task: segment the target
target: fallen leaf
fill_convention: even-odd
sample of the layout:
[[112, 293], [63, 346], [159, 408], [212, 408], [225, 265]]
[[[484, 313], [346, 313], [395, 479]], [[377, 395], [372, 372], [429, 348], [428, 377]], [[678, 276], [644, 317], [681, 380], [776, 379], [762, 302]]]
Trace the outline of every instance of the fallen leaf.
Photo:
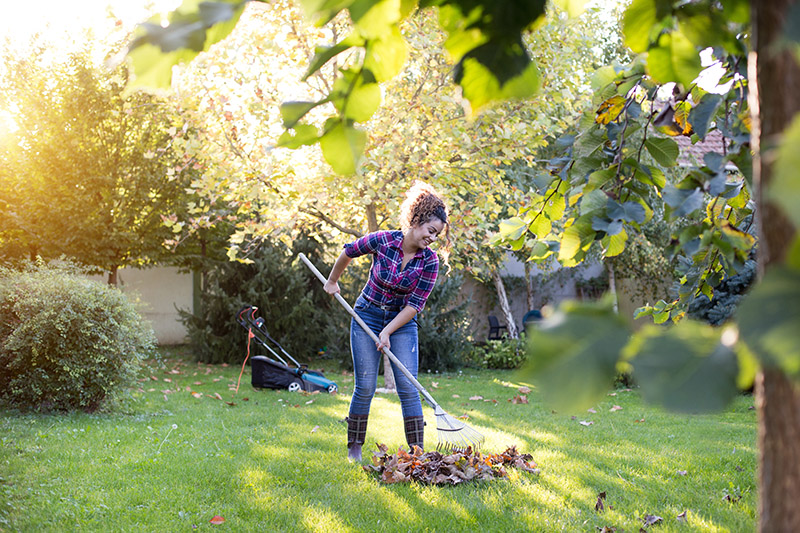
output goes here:
[[311, 433], [315, 433], [319, 428], [319, 425], [317, 425], [312, 428]]
[[686, 476], [688, 472], [685, 470], [678, 470], [677, 473], [678, 474], [682, 476]]
[[196, 398], [202, 398], [203, 396], [203, 394], [198, 392], [192, 392], [191, 395]]
[[213, 382], [217, 382], [221, 381], [222, 378], [215, 378], [214, 377]]
[[598, 512], [604, 512], [605, 508], [604, 501], [606, 497], [606, 492], [604, 491], [599, 493], [596, 502], [595, 506], [595, 510]]
[[677, 515], [676, 518], [679, 522], [686, 522], [687, 520], [687, 511], [683, 511], [683, 512]]
[[484, 397], [476, 395], [469, 398], [469, 400], [475, 401], [484, 399], [482, 398]]
[[470, 418], [468, 414], [465, 413], [457, 417], [458, 418], [464, 420], [468, 420]]
[[180, 371], [176, 369], [173, 369], [169, 371], [169, 373], [174, 375], [175, 374], [181, 374], [181, 372]]
[[452, 397], [455, 398], [460, 398], [460, 395], [456, 394], [453, 394]]
[[236, 406], [236, 403], [234, 402], [225, 401], [226, 404], [230, 406]]
[[614, 405], [611, 409], [610, 407], [610, 412], [618, 411], [623, 409], [622, 407], [618, 405]]
[[307, 405], [312, 404], [314, 401], [315, 400], [310, 400], [304, 403]]
[[645, 422], [645, 418], [640, 419], [634, 420], [634, 422], [639, 423], [643, 423]]
[[218, 525], [224, 523], [225, 519], [221, 516], [219, 515], [215, 515], [210, 521], [210, 523], [214, 525]]
[[438, 382], [431, 382], [431, 386], [434, 388], [438, 388]]
[[485, 399], [482, 401], [486, 402], [490, 402], [496, 404], [498, 403], [498, 401], [494, 399]]
[[200, 386], [198, 385], [203, 385], [203, 382], [197, 381], [192, 383], [194, 384], [192, 385]]
[[660, 517], [655, 515], [647, 515], [644, 517], [644, 521], [643, 525], [646, 526], [653, 525], [661, 522], [664, 520]]
[[214, 397], [219, 400], [223, 400], [223, 399], [219, 393], [214, 393]]
[[593, 425], [594, 423], [593, 421], [589, 421], [583, 420], [584, 421], [580, 421], [579, 423], [584, 426], [588, 426], [586, 427]]
[[608, 396], [612, 396], [612, 397], [617, 395], [617, 393], [616, 392], [615, 392], [608, 393]]
[[590, 408], [586, 410], [588, 411], [587, 412], [594, 414], [598, 413], [597, 412], [594, 408]]
[[169, 378], [163, 378], [164, 383], [165, 382], [169, 382], [170, 383], [173, 381]]
[[509, 400], [512, 404], [527, 404], [529, 403], [527, 397], [524, 395], [518, 395], [513, 397], [513, 398]]
[[158, 378], [154, 376], [150, 376], [150, 379], [154, 381], [158, 381]]
[[577, 418], [577, 417], [573, 415], [572, 417], [571, 415], [571, 420], [576, 420]]
[[601, 528], [597, 528], [600, 533], [616, 533], [617, 531], [616, 527], [606, 526], [605, 526]]
[[532, 391], [531, 390], [530, 388], [526, 386], [523, 386], [518, 389], [519, 393], [524, 394], [528, 394]]

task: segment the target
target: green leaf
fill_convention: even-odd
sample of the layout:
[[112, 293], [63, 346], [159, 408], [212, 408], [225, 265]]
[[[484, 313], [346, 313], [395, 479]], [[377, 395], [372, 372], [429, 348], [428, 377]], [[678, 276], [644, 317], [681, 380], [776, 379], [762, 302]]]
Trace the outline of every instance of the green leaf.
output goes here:
[[688, 320], [684, 320], [668, 328], [652, 326], [645, 327], [635, 335], [626, 352], [634, 368], [634, 377], [640, 385], [645, 400], [675, 411], [691, 413], [717, 411], [725, 408], [738, 393], [736, 382], [739, 370], [737, 358], [732, 349], [720, 342], [720, 331], [708, 325]]
[[578, 255], [580, 251], [586, 251], [593, 241], [596, 233], [592, 226], [591, 220], [586, 215], [581, 217], [565, 230], [562, 237], [559, 253], [559, 261], [564, 261], [572, 259]]
[[[515, 98], [525, 98], [535, 95], [539, 88], [540, 83], [538, 68], [526, 58], [518, 61], [524, 61], [528, 66], [522, 70], [522, 74], [511, 78], [501, 85], [501, 78], [494, 74], [498, 70], [506, 74], [515, 69], [505, 65], [502, 59], [487, 65], [482, 61], [473, 57], [472, 54], [462, 59], [461, 68], [457, 69], [456, 80], [463, 89], [463, 95], [469, 102], [473, 111], [476, 111], [492, 101]], [[486, 50], [479, 47], [478, 51], [485, 54]], [[508, 60], [504, 62], [513, 62], [513, 60]]]
[[625, 44], [635, 53], [641, 53], [647, 50], [650, 43], [650, 33], [658, 20], [657, 15], [657, 11], [656, 0], [633, 0], [625, 11], [622, 22], [622, 26]]
[[675, 31], [661, 35], [657, 46], [649, 50], [647, 68], [654, 81], [661, 83], [677, 82], [686, 87], [690, 87], [693, 81], [701, 73], [702, 67], [698, 51], [692, 43], [680, 32]]
[[717, 94], [710, 93], [703, 96], [699, 103], [689, 112], [689, 122], [692, 126], [693, 130], [700, 140], [704, 139], [707, 133], [709, 125], [715, 115], [717, 109], [723, 100], [722, 96]]
[[399, 27], [396, 25], [391, 28], [389, 32], [376, 39], [369, 42], [364, 63], [364, 67], [372, 72], [377, 82], [388, 81], [400, 73], [408, 58], [408, 45], [402, 35]]
[[367, 137], [366, 133], [334, 118], [327, 120], [326, 130], [319, 142], [325, 159], [338, 174], [349, 175], [354, 173], [361, 158], [366, 144]]
[[800, 175], [797, 170], [800, 166], [800, 114], [796, 114], [790, 125], [784, 132], [778, 151], [774, 174], [767, 190], [767, 196], [774, 202], [781, 206], [784, 213], [793, 223], [796, 227], [800, 227]]
[[294, 134], [285, 130], [278, 140], [277, 146], [295, 149], [305, 145], [315, 145], [319, 138], [319, 133], [316, 126], [304, 124], [298, 124], [294, 126]]
[[737, 321], [742, 339], [759, 358], [764, 366], [777, 367], [798, 382], [800, 382], [800, 321], [800, 271], [780, 266], [768, 270], [763, 279], [744, 299], [737, 311]]
[[612, 235], [606, 235], [601, 241], [603, 248], [603, 256], [604, 258], [617, 256], [624, 251], [628, 237], [627, 233], [624, 228], [619, 233]]
[[797, 233], [793, 242], [791, 245], [787, 254], [787, 266], [796, 270], [800, 270], [800, 233]]
[[133, 75], [125, 89], [129, 91], [139, 88], [166, 89], [171, 86], [172, 69], [176, 65], [191, 61], [198, 53], [188, 49], [182, 49], [171, 52], [165, 53], [155, 46], [150, 44], [144, 44], [132, 50], [128, 53], [131, 63]]
[[302, 79], [302, 81], [305, 81], [316, 72], [331, 59], [342, 52], [356, 46], [363, 46], [364, 40], [355, 34], [351, 34], [336, 45], [330, 47], [324, 46], [320, 46], [315, 49], [315, 55], [310, 64], [308, 69]]
[[679, 189], [669, 183], [664, 189], [663, 196], [665, 203], [672, 208], [674, 217], [681, 217], [687, 215], [696, 211], [703, 206], [703, 192], [698, 188], [686, 190], [684, 189]]
[[557, 408], [567, 410], [582, 410], [594, 404], [606, 395], [613, 383], [620, 354], [629, 337], [629, 332], [623, 320], [613, 312], [610, 298], [599, 303], [591, 304], [572, 302], [564, 303], [553, 316], [543, 321], [531, 334], [528, 347], [529, 363], [520, 372], [521, 378], [533, 381], [542, 392], [546, 400], [553, 403]]
[[677, 144], [674, 140], [667, 138], [658, 138], [648, 137], [645, 141], [645, 147], [652, 157], [661, 165], [666, 167], [670, 167], [676, 164], [679, 153], [679, 148]]
[[314, 102], [290, 101], [281, 104], [280, 111], [284, 126], [287, 129], [292, 129], [308, 112], [325, 101]]
[[529, 231], [535, 235], [539, 239], [543, 239], [551, 232], [552, 228], [552, 224], [550, 219], [543, 215], [540, 215], [533, 220], [532, 220], [528, 227]]
[[401, 6], [400, 0], [384, 0], [380, 1], [372, 0], [354, 0], [349, 7], [350, 16], [359, 33], [368, 40], [373, 39], [382, 38], [387, 34], [391, 32], [391, 27], [396, 25], [402, 19]]
[[499, 235], [506, 241], [514, 241], [520, 238], [527, 229], [527, 225], [524, 220], [518, 217], [513, 217], [506, 220], [502, 220], [499, 224]]
[[584, 215], [606, 207], [608, 202], [608, 197], [602, 190], [594, 189], [582, 197], [579, 208], [580, 215]]

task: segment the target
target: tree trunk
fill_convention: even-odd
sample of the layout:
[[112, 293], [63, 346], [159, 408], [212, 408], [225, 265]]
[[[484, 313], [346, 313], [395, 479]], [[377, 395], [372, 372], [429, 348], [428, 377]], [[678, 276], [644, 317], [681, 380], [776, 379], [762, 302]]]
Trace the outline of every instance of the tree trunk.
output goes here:
[[[396, 393], [396, 384], [395, 379], [388, 355], [384, 355], [383, 361], [384, 373], [384, 392], [389, 392]], [[366, 206], [366, 213], [369, 233], [378, 231], [377, 214], [375, 203], [371, 203]]]
[[116, 287], [118, 286], [118, 265], [113, 265], [109, 271], [108, 275], [107, 284]]
[[507, 294], [499, 270], [495, 268], [492, 271], [492, 277], [495, 285], [501, 308], [507, 324], [509, 338], [518, 339], [518, 332], [514, 318], [511, 312]]
[[[531, 275], [533, 270], [529, 261], [525, 261], [524, 264], [526, 284], [527, 307], [527, 311], [530, 311], [534, 309], [534, 292], [533, 283]], [[524, 323], [522, 326], [525, 327]]]
[[[783, 22], [788, 19], [793, 0], [761, 0], [751, 4], [753, 35], [753, 50], [748, 62], [749, 93], [752, 121], [751, 144], [754, 156], [753, 165], [754, 190], [759, 204], [756, 210], [759, 232], [759, 273], [783, 261], [796, 230], [778, 206], [767, 199], [765, 194], [772, 175], [773, 156], [769, 152], [800, 108], [797, 95], [800, 90], [800, 70], [788, 47], [781, 50], [776, 44], [783, 34]], [[764, 368], [757, 378], [756, 398], [759, 420], [758, 436], [759, 458], [759, 532], [800, 531], [800, 449], [800, 392], [785, 374], [775, 368]]]
[[613, 309], [615, 313], [619, 314], [618, 305], [618, 299], [617, 294], [615, 272], [612, 260], [606, 260], [605, 265], [608, 273], [609, 281], [609, 291], [614, 299]]

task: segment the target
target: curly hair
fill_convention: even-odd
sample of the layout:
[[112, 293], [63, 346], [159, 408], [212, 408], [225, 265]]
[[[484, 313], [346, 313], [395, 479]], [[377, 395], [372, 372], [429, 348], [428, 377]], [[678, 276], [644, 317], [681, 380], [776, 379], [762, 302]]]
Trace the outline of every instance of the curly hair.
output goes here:
[[432, 186], [421, 181], [416, 181], [406, 193], [406, 197], [401, 206], [400, 217], [400, 223], [403, 230], [422, 225], [434, 218], [441, 220], [444, 224], [444, 244], [440, 247], [439, 253], [447, 266], [452, 243], [450, 233], [450, 226], [447, 206], [442, 198]]

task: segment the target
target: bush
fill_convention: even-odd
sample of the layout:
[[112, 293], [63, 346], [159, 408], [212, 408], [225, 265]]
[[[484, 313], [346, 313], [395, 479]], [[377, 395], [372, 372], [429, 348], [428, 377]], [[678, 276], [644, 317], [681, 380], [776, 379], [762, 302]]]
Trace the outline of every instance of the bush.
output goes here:
[[419, 368], [429, 370], [448, 370], [460, 367], [464, 364], [471, 349], [471, 345], [468, 338], [469, 332], [469, 301], [457, 301], [462, 279], [460, 275], [447, 275], [439, 278], [427, 301], [422, 313], [418, 317], [419, 353], [420, 357]]
[[497, 369], [518, 369], [526, 360], [527, 356], [525, 335], [522, 333], [518, 339], [489, 340], [485, 344], [473, 346], [472, 350], [469, 355], [468, 359], [471, 364], [480, 368]]
[[21, 409], [94, 411], [134, 382], [142, 358], [152, 354], [156, 341], [152, 328], [143, 320], [134, 307], [118, 289], [86, 279], [75, 265], [62, 263], [42, 264], [24, 266], [22, 270], [0, 269], [0, 397], [10, 405]]
[[[252, 264], [227, 261], [209, 262], [201, 300], [201, 311], [196, 315], [181, 309], [181, 315], [197, 358], [205, 363], [241, 363], [247, 351], [247, 333], [236, 321], [236, 313], [245, 305], [254, 305], [259, 308], [257, 316], [264, 318], [267, 331], [299, 362], [306, 363], [323, 351], [336, 356], [340, 347], [349, 360], [349, 344], [348, 315], [342, 308], [331, 309], [336, 302], [323, 291], [321, 284], [303, 264], [295, 260], [297, 253], [304, 252], [324, 273], [328, 271], [315, 259], [321, 256], [319, 243], [310, 239], [297, 239], [292, 250], [280, 242], [263, 241], [250, 257]], [[251, 355], [265, 353], [262, 349], [251, 345]]]

